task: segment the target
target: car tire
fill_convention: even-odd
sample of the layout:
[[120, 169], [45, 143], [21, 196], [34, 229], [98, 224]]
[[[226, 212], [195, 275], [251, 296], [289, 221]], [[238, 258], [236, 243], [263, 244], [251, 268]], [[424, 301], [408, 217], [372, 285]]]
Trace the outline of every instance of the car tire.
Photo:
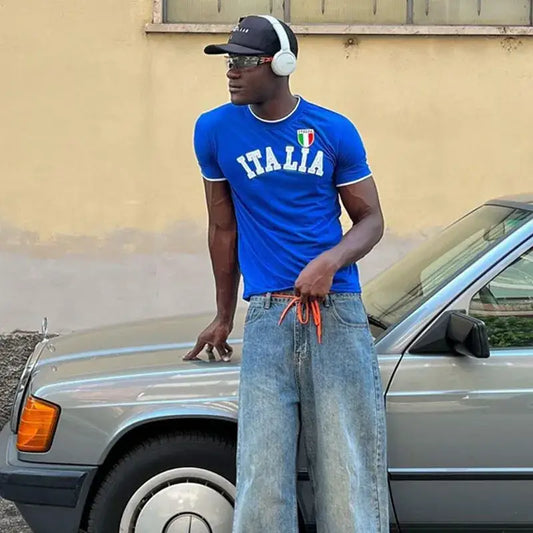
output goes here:
[[193, 432], [158, 435], [139, 444], [120, 459], [106, 475], [96, 493], [88, 514], [88, 533], [128, 533], [132, 531], [139, 533], [159, 533], [165, 531], [211, 531], [230, 532], [235, 496], [235, 443], [229, 438], [207, 433]]

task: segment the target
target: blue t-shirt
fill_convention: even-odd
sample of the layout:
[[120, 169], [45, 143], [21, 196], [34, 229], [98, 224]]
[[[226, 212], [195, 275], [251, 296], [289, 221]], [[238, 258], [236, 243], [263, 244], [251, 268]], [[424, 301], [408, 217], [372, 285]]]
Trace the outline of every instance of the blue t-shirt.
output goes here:
[[[204, 179], [212, 181], [229, 181], [237, 221], [239, 265], [244, 279], [244, 299], [253, 295], [292, 289], [299, 274], [308, 263], [322, 253], [338, 244], [342, 238], [341, 210], [337, 188], [363, 180], [371, 175], [362, 141], [354, 125], [345, 117], [300, 98], [295, 110], [288, 116], [278, 121], [266, 121], [254, 115], [250, 107], [226, 104], [202, 114], [197, 121], [194, 134], [195, 151]], [[356, 264], [352, 264], [339, 270], [334, 277], [331, 292], [361, 292]]]

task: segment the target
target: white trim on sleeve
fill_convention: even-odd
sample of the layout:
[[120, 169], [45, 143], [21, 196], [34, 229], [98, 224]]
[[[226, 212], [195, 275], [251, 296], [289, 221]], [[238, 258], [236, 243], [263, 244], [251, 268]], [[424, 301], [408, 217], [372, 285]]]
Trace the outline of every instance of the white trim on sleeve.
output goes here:
[[368, 178], [372, 177], [372, 173], [347, 183], [337, 184], [336, 187], [341, 187], [349, 185], [363, 181]]
[[227, 181], [227, 179], [225, 178], [209, 178], [205, 176], [202, 174], [203, 179], [207, 180], [205, 181], [216, 182]]

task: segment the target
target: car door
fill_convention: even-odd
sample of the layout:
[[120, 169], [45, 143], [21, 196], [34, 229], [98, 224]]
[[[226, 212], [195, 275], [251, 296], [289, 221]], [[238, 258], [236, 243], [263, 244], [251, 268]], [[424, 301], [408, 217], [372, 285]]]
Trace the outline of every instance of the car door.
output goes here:
[[387, 393], [390, 483], [393, 502], [402, 532], [421, 529], [429, 531], [449, 524], [468, 530], [476, 526], [483, 531], [505, 527], [533, 526], [533, 351], [533, 237], [506, 257], [457, 298], [447, 309], [466, 310], [486, 323], [489, 336], [490, 357], [485, 359], [447, 354], [404, 354]]

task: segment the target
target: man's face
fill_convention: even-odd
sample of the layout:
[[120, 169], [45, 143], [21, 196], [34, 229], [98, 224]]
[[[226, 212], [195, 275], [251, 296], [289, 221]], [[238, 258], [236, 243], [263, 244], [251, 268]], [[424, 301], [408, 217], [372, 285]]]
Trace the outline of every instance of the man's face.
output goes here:
[[246, 56], [233, 56], [228, 59], [228, 65], [227, 76], [229, 81], [228, 85], [230, 94], [231, 102], [236, 105], [260, 104], [269, 99], [274, 92], [276, 77], [270, 66], [271, 58], [261, 58]]

